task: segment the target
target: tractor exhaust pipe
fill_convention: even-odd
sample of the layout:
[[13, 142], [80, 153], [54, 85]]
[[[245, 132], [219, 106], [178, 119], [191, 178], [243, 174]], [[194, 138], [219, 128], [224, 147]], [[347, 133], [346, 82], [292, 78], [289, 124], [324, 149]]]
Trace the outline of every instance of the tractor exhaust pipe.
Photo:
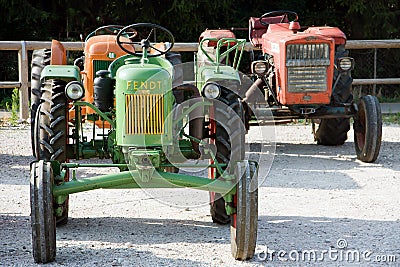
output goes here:
[[264, 97], [262, 93], [262, 89], [265, 84], [263, 80], [264, 79], [258, 78], [249, 88], [245, 94], [245, 98], [242, 100], [247, 103], [251, 103], [262, 102], [264, 99]]

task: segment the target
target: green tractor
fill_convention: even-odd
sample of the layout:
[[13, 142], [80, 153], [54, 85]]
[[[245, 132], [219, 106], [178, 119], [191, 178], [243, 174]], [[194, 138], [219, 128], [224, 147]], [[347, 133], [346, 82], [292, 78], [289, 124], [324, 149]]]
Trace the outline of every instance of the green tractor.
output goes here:
[[[244, 138], [246, 130], [243, 124], [244, 113], [239, 97], [231, 91], [229, 86], [237, 82], [237, 68], [220, 64], [218, 59], [237, 49], [241, 42], [235, 39], [218, 41], [218, 48], [228, 48], [226, 53], [217, 52], [217, 63], [196, 68], [196, 85], [177, 82], [179, 74], [168, 59], [177, 55], [170, 52], [174, 45], [174, 38], [170, 31], [156, 24], [138, 23], [124, 27], [115, 25], [101, 27], [89, 35], [85, 43], [85, 54], [72, 65], [61, 64], [64, 60], [42, 67], [40, 79], [40, 100], [36, 105], [32, 134], [33, 151], [38, 160], [31, 164], [31, 216], [33, 255], [35, 262], [44, 263], [53, 261], [56, 256], [56, 225], [68, 223], [68, 195], [100, 188], [168, 188], [185, 187], [211, 192], [213, 220], [223, 223], [230, 222], [225, 217], [230, 218], [232, 255], [239, 260], [246, 260], [254, 255], [257, 232], [257, 174], [257, 163], [244, 159]], [[79, 179], [80, 167], [103, 168], [118, 167], [121, 172]], [[177, 173], [178, 169], [184, 167], [201, 167], [209, 169], [209, 178]], [[80, 163], [79, 159], [106, 158], [111, 159], [109, 163]], [[194, 164], [187, 159], [202, 159], [209, 160], [207, 164]], [[84, 126], [84, 121], [94, 123], [89, 134]], [[63, 57], [63, 50], [55, 47], [51, 52]]]

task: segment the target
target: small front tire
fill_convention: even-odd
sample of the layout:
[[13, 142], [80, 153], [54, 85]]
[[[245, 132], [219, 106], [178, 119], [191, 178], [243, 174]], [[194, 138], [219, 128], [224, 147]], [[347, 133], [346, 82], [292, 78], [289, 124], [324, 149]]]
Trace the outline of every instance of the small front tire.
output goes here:
[[33, 255], [35, 263], [45, 263], [54, 261], [56, 254], [56, 228], [54, 212], [52, 191], [54, 179], [51, 163], [40, 160], [42, 161], [35, 162], [31, 165], [30, 182], [31, 219]]
[[258, 182], [257, 167], [254, 162], [245, 161], [236, 162], [235, 174], [237, 181], [237, 192], [234, 198], [234, 205], [237, 211], [231, 217], [231, 249], [233, 257], [237, 260], [244, 260], [251, 259], [254, 255], [257, 237], [258, 219]]
[[358, 103], [358, 110], [357, 114], [354, 119], [354, 139], [356, 154], [358, 159], [364, 162], [374, 162], [377, 158], [379, 154], [381, 144], [382, 132], [382, 119], [381, 108], [377, 98], [375, 96], [367, 95], [362, 97], [361, 97]]

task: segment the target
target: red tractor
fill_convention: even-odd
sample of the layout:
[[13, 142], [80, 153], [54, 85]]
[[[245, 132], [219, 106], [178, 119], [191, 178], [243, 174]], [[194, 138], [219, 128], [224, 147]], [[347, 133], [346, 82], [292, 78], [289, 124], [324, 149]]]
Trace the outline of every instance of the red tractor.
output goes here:
[[[353, 99], [351, 71], [354, 67], [354, 61], [345, 49], [346, 36], [339, 28], [326, 26], [318, 27], [301, 27], [296, 13], [292, 11], [274, 11], [263, 14], [260, 18], [251, 17], [249, 21], [249, 38], [252, 45], [262, 51], [258, 59], [253, 61], [251, 67], [255, 82], [246, 93], [244, 101], [253, 107], [253, 111], [247, 117], [256, 116], [268, 107], [272, 112], [276, 121], [283, 119], [308, 119], [312, 121], [315, 140], [322, 145], [341, 145], [347, 140], [347, 133], [350, 129], [350, 117], [354, 120], [354, 139], [357, 158], [365, 162], [373, 162], [377, 159], [381, 145], [382, 123], [380, 104], [375, 96], [367, 95], [360, 98], [356, 103]], [[315, 124], [320, 124], [316, 131]]]

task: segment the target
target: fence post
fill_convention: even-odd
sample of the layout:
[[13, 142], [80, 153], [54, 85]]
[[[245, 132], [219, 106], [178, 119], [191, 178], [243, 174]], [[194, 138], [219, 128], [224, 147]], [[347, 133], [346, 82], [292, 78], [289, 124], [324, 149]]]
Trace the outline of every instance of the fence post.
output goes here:
[[19, 115], [20, 119], [25, 120], [27, 120], [29, 115], [29, 107], [28, 84], [29, 81], [28, 76], [28, 55], [26, 47], [26, 43], [25, 41], [21, 41], [21, 47], [18, 51], [19, 74], [19, 81], [21, 85], [19, 89], [20, 105]]

